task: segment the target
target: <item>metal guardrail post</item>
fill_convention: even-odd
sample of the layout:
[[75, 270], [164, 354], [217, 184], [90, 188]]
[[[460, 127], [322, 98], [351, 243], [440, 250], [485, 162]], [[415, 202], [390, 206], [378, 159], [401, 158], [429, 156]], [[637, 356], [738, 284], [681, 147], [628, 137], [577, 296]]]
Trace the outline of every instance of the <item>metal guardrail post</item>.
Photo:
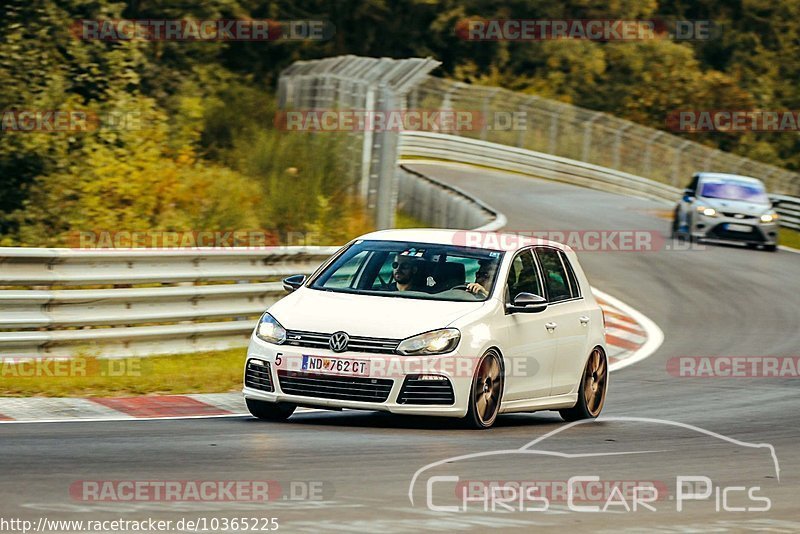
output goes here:
[[652, 135], [650, 136], [646, 142], [646, 146], [643, 165], [644, 171], [643, 176], [652, 176], [652, 153], [653, 147], [658, 138], [662, 135], [663, 132], [657, 131]]
[[494, 97], [497, 90], [491, 90], [488, 94], [484, 95], [482, 102], [483, 127], [481, 130], [480, 136], [482, 140], [487, 140], [488, 133], [491, 125], [489, 120], [492, 113], [490, 107], [490, 102]]
[[680, 146], [676, 147], [675, 152], [676, 152], [675, 157], [673, 161], [673, 167], [671, 180], [671, 184], [676, 187], [679, 187], [680, 181], [681, 159], [682, 161], [683, 151], [692, 143], [689, 141], [684, 141]]
[[[441, 111], [447, 113], [452, 111], [452, 93], [458, 88], [458, 84], [453, 84], [445, 93], [443, 97], [442, 103], [440, 107]], [[459, 135], [459, 132], [446, 129], [443, 129], [442, 132], [450, 134]]]
[[[380, 229], [387, 229], [394, 226], [395, 214], [397, 203], [397, 183], [395, 169], [397, 157], [398, 132], [390, 129], [385, 129], [374, 133], [373, 154], [373, 174], [375, 186], [374, 192], [375, 198], [374, 202], [376, 227]], [[397, 109], [397, 100], [392, 92], [385, 84], [378, 88], [378, 99], [377, 111], [385, 113], [385, 116]], [[371, 201], [367, 205], [374, 205]], [[369, 194], [373, 194], [372, 189]]]
[[530, 129], [529, 122], [528, 110], [530, 109], [529, 103], [535, 99], [534, 97], [526, 99], [525, 103], [518, 105], [518, 111], [520, 112], [521, 116], [525, 117], [525, 125], [519, 129], [517, 136], [517, 141], [516, 146], [520, 148], [524, 148], [528, 130]]
[[621, 169], [622, 157], [622, 138], [626, 131], [629, 129], [631, 125], [625, 125], [621, 128], [615, 131], [615, 136], [614, 149], [612, 166], [616, 169]]
[[599, 113], [594, 113], [591, 118], [584, 123], [584, 127], [582, 151], [582, 161], [590, 162], [592, 135], [593, 124], [596, 119], [602, 115]]
[[557, 113], [550, 113], [551, 120], [549, 130], [549, 153], [554, 154], [558, 154], [558, 143], [559, 121], [559, 117]]
[[[373, 144], [374, 142], [372, 129], [366, 128], [362, 136], [361, 161], [360, 191], [362, 199], [368, 199], [369, 193]], [[368, 86], [366, 90], [364, 110], [369, 114], [375, 112], [375, 90], [372, 86]]]
[[[295, 62], [282, 72], [279, 81], [279, 101], [281, 105], [305, 108], [393, 112], [401, 109], [398, 103], [430, 72], [441, 63], [432, 59], [412, 58], [400, 59], [340, 56], [316, 60]], [[365, 132], [350, 134], [348, 148], [343, 154], [348, 159], [354, 190], [361, 194], [372, 213], [377, 228], [393, 226], [397, 199], [397, 185], [394, 170], [397, 160], [397, 148], [398, 132], [378, 131], [367, 128]], [[355, 156], [355, 150], [360, 150], [360, 156]]]

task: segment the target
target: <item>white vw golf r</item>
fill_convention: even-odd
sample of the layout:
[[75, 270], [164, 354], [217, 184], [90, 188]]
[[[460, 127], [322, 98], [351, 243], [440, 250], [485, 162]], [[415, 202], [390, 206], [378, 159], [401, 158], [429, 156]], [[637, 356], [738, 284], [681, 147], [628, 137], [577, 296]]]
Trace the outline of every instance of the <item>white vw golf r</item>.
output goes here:
[[264, 312], [253, 332], [247, 354], [243, 391], [249, 411], [256, 417], [269, 420], [287, 419], [298, 406], [338, 409], [384, 410], [394, 413], [463, 418], [470, 427], [490, 428], [500, 413], [558, 410], [565, 421], [597, 417], [602, 410], [608, 386], [608, 366], [603, 315], [574, 252], [562, 244], [539, 240], [524, 240], [513, 235], [451, 230], [415, 229], [380, 231], [361, 236], [340, 249], [311, 276], [297, 275], [283, 280], [290, 294]]

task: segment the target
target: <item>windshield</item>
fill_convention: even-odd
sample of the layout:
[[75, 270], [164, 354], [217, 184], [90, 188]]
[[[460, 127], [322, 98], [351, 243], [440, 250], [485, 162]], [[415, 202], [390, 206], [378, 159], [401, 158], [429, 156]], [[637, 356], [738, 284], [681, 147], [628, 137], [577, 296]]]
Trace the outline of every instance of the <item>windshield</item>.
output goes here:
[[362, 240], [354, 243], [313, 281], [311, 288], [338, 292], [433, 300], [458, 301], [483, 301], [487, 299], [494, 286], [503, 252], [447, 245], [411, 242]]
[[747, 201], [758, 203], [769, 203], [769, 200], [764, 189], [763, 185], [751, 182], [731, 180], [715, 180], [703, 182], [702, 187], [701, 196], [707, 198]]

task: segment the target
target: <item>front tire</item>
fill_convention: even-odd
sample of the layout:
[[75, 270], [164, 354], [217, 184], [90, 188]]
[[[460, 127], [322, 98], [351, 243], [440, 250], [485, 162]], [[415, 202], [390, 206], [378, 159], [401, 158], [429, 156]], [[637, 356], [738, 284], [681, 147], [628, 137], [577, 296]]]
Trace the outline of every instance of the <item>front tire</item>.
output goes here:
[[501, 359], [499, 354], [496, 350], [492, 349], [485, 353], [478, 364], [474, 375], [470, 392], [470, 400], [465, 422], [470, 428], [481, 429], [488, 429], [493, 425], [499, 412], [504, 386], [504, 377]]
[[569, 422], [586, 419], [593, 419], [599, 416], [604, 404], [608, 386], [608, 366], [606, 354], [600, 347], [595, 347], [587, 361], [578, 391], [578, 401], [574, 407], [558, 411], [564, 420]]
[[776, 252], [778, 248], [778, 245], [776, 244], [769, 244], [764, 246], [764, 250], [770, 252]]
[[283, 421], [289, 418], [295, 410], [296, 406], [291, 404], [267, 402], [248, 398], [245, 402], [250, 413], [255, 417], [262, 420], [277, 421]]
[[677, 208], [673, 215], [673, 219], [671, 229], [671, 239], [677, 239], [680, 237], [679, 232], [679, 216]]

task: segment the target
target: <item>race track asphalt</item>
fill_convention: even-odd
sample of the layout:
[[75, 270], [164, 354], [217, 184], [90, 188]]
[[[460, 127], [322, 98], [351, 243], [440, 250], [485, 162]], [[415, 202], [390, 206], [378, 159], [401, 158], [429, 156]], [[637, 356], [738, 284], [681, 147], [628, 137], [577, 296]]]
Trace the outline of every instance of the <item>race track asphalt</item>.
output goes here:
[[[297, 414], [285, 423], [267, 423], [244, 417], [157, 421], [0, 425], [0, 518], [98, 520], [107, 519], [278, 518], [281, 532], [381, 532], [539, 529], [543, 531], [628, 532], [745, 531], [800, 532], [797, 496], [800, 492], [800, 382], [789, 378], [679, 378], [667, 372], [667, 361], [680, 356], [800, 356], [800, 255], [784, 251], [772, 253], [733, 246], [706, 244], [703, 250], [674, 250], [662, 204], [503, 173], [434, 164], [415, 164], [413, 168], [475, 195], [508, 216], [508, 229], [521, 231], [632, 230], [656, 232], [656, 251], [578, 252], [592, 285], [638, 309], [661, 327], [666, 341], [650, 358], [613, 374], [608, 400], [599, 422], [568, 428], [538, 444], [563, 456], [504, 454], [452, 462], [435, 468], [436, 475], [458, 475], [463, 480], [535, 480], [564, 481], [575, 475], [597, 474], [607, 481], [651, 480], [669, 488], [651, 510], [626, 511], [622, 505], [610, 507], [606, 513], [573, 512], [562, 499], [553, 499], [548, 510], [485, 511], [475, 504], [465, 512], [430, 510], [427, 505], [426, 470], [411, 489], [415, 505], [409, 501], [409, 486], [418, 468], [452, 457], [496, 450], [513, 450], [564, 426], [555, 412], [501, 416], [495, 429], [483, 432], [464, 430], [448, 420], [400, 417], [370, 412], [316, 412]], [[271, 503], [88, 502], [69, 491], [85, 480], [271, 480], [280, 485], [282, 494]], [[709, 499], [687, 502], [677, 511], [677, 476], [707, 476], [713, 485]], [[734, 487], [755, 488], [753, 495], [769, 497], [768, 511], [728, 511], [722, 506], [763, 507]], [[321, 492], [317, 499], [291, 498], [291, 487], [298, 497], [310, 487]], [[779, 472], [767, 447], [748, 447], [745, 443], [773, 445]], [[563, 454], [615, 453], [597, 457], [567, 457]], [[449, 499], [434, 493], [434, 505]], [[620, 417], [656, 419], [664, 421], [624, 420]]]

